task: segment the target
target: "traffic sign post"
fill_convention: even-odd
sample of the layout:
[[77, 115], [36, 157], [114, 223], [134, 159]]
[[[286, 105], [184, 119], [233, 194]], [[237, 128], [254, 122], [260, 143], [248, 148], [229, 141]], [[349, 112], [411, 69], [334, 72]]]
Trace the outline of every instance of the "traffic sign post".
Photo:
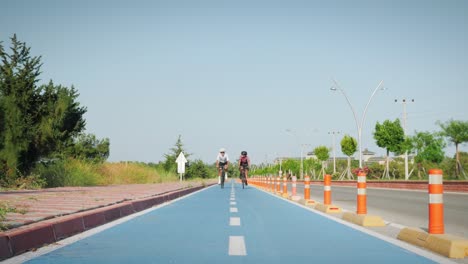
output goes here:
[[182, 181], [183, 174], [185, 173], [185, 165], [187, 162], [187, 160], [184, 155], [182, 151], [177, 158], [176, 160], [177, 166], [177, 171], [180, 175], [180, 181]]

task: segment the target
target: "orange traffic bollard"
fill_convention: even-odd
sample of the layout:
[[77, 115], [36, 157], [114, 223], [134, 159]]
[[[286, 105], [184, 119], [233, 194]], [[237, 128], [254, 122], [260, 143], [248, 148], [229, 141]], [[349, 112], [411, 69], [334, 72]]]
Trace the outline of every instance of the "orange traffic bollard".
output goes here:
[[284, 176], [283, 179], [283, 194], [287, 195], [287, 176]]
[[277, 182], [276, 180], [277, 186], [277, 191], [275, 192], [280, 193], [280, 190], [281, 186], [279, 185], [281, 185], [280, 181], [280, 177], [277, 177]]
[[297, 178], [298, 177], [294, 176], [292, 178], [292, 191], [291, 195], [294, 196], [296, 196], [297, 188], [296, 184], [297, 180]]
[[306, 200], [306, 201], [310, 199], [310, 178], [309, 176], [305, 176], [304, 185], [304, 200]]
[[430, 234], [444, 234], [444, 217], [443, 194], [443, 174], [442, 170], [438, 169], [430, 169], [429, 172], [429, 183], [428, 187], [429, 197], [429, 222], [428, 229]]
[[366, 183], [366, 173], [364, 172], [359, 172], [357, 178], [357, 214], [367, 214], [367, 208]]
[[324, 176], [324, 205], [330, 205], [331, 203], [331, 175], [327, 174], [325, 175]]

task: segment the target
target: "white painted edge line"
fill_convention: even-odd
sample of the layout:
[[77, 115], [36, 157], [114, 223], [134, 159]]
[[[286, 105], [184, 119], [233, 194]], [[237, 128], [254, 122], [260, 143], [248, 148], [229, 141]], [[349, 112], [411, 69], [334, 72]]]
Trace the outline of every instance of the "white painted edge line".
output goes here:
[[229, 236], [229, 247], [228, 254], [231, 256], [243, 256], [247, 255], [244, 238], [244, 236]]
[[396, 239], [391, 237], [385, 236], [376, 232], [367, 229], [358, 225], [353, 224], [341, 219], [334, 217], [322, 212], [313, 209], [296, 202], [271, 194], [270, 193], [257, 188], [254, 188], [260, 191], [264, 192], [276, 198], [290, 203], [294, 205], [298, 206], [325, 217], [329, 219], [357, 230], [369, 235], [385, 241], [401, 248], [404, 250], [412, 252], [416, 254], [437, 262], [443, 264], [456, 264], [457, 262], [452, 261], [449, 259], [437, 254], [422, 249], [413, 245]]
[[141, 211], [118, 219], [75, 235], [58, 241], [40, 248], [33, 252], [29, 251], [22, 254], [5, 260], [0, 262], [3, 264], [16, 264], [23, 263], [51, 252], [74, 243], [81, 240], [123, 223], [161, 208], [183, 199], [187, 198], [200, 192], [216, 186], [217, 185], [212, 186], [203, 188], [199, 190], [181, 197], [175, 199]]

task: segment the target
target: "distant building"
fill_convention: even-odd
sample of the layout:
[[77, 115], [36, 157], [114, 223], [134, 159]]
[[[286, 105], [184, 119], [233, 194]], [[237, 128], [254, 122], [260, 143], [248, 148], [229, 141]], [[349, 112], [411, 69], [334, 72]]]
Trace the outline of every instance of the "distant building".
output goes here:
[[366, 147], [363, 152], [362, 150], [362, 158], [364, 162], [368, 162], [371, 157], [372, 159], [375, 155], [375, 152], [369, 151]]
[[305, 157], [307, 158], [305, 159], [317, 159], [317, 157], [313, 151], [309, 152], [307, 152]]
[[[363, 161], [366, 163], [377, 163], [381, 165], [384, 165], [386, 161], [386, 157], [370, 157], [366, 160]], [[390, 157], [389, 160], [390, 162], [394, 160]]]

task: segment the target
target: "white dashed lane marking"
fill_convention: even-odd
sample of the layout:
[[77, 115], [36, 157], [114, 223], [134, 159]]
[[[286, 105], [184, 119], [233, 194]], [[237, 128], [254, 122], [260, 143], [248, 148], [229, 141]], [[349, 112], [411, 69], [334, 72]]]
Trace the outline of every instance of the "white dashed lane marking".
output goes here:
[[232, 256], [243, 256], [247, 255], [244, 238], [243, 236], [230, 236], [229, 239], [229, 255]]
[[[229, 256], [245, 256], [247, 255], [244, 236], [229, 236], [229, 248], [228, 250]], [[232, 185], [232, 188], [230, 198], [230, 213], [238, 213], [238, 208], [233, 206], [236, 206], [234, 185]], [[241, 226], [240, 217], [230, 217], [229, 225], [232, 226]]]
[[241, 217], [231, 217], [230, 220], [230, 226], [239, 226], [241, 225], [240, 218]]

